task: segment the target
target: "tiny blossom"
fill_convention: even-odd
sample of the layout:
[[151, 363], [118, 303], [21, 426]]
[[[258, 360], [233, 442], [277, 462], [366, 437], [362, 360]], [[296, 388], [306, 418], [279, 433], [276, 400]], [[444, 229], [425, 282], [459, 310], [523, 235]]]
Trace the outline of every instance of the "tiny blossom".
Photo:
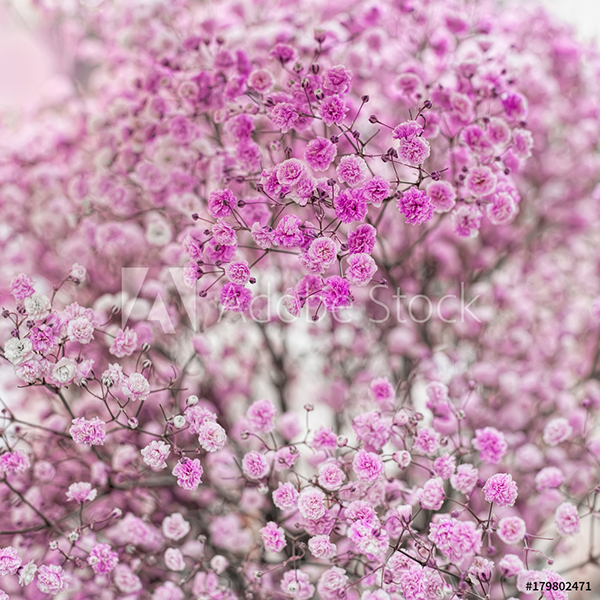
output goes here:
[[81, 418], [72, 419], [72, 425], [69, 431], [70, 435], [76, 443], [92, 446], [93, 445], [103, 445], [106, 438], [106, 434], [104, 430], [105, 422], [97, 417], [92, 418], [94, 419], [88, 420]]
[[196, 434], [199, 434], [201, 426], [207, 421], [211, 421], [216, 422], [217, 416], [214, 412], [196, 403], [191, 404], [188, 398], [189, 405], [185, 411], [186, 422], [189, 423], [191, 431]]
[[371, 280], [377, 271], [377, 265], [372, 257], [365, 253], [355, 253], [348, 255], [347, 260], [348, 266], [345, 272], [345, 275], [349, 282], [360, 287], [366, 286]]
[[337, 546], [331, 542], [328, 535], [316, 535], [318, 536], [311, 537], [308, 542], [309, 549], [313, 556], [318, 559], [330, 559], [337, 555]]
[[260, 93], [266, 93], [270, 91], [274, 84], [274, 79], [272, 74], [269, 70], [265, 69], [258, 69], [251, 72], [248, 79], [248, 83], [250, 87], [251, 87]]
[[407, 468], [410, 464], [412, 460], [411, 454], [408, 451], [405, 450], [394, 453], [393, 458], [400, 468], [403, 469]]
[[263, 455], [255, 451], [248, 452], [250, 453], [245, 454], [242, 460], [242, 468], [243, 472], [248, 478], [256, 480], [265, 478], [269, 474], [270, 468], [269, 463]]
[[111, 345], [109, 352], [118, 358], [122, 358], [126, 356], [131, 356], [137, 348], [138, 341], [136, 332], [128, 328], [124, 330], [120, 328]]
[[0, 456], [0, 471], [7, 474], [16, 473], [22, 473], [26, 471], [30, 468], [30, 462], [26, 454], [22, 450], [17, 450], [13, 452], [6, 452]]
[[455, 474], [450, 477], [450, 481], [451, 485], [454, 489], [467, 495], [471, 493], [477, 482], [479, 476], [478, 471], [473, 465], [467, 463], [458, 466]]
[[342, 124], [349, 109], [343, 99], [337, 95], [333, 95], [324, 99], [321, 103], [320, 108], [320, 115], [327, 126], [331, 126], [335, 124], [340, 125]]
[[402, 163], [413, 167], [417, 167], [423, 163], [430, 155], [431, 150], [429, 142], [421, 137], [414, 137], [411, 139], [401, 138], [398, 150], [398, 160]]
[[406, 218], [406, 223], [413, 225], [420, 225], [425, 222], [430, 221], [433, 217], [434, 206], [425, 192], [414, 187], [411, 187], [398, 198], [397, 203], [397, 207], [400, 213], [404, 214]]
[[277, 167], [276, 174], [279, 183], [285, 186], [292, 186], [299, 182], [306, 172], [304, 164], [300, 160], [293, 158], [281, 162]]
[[25, 274], [22, 273], [12, 278], [10, 289], [11, 293], [16, 300], [21, 301], [35, 293], [34, 284], [32, 278]]
[[320, 519], [325, 514], [326, 510], [324, 503], [325, 495], [320, 489], [312, 487], [306, 487], [300, 494], [298, 500], [298, 508], [302, 517], [313, 520]]
[[237, 200], [232, 192], [227, 189], [219, 189], [210, 193], [208, 197], [208, 209], [211, 215], [215, 218], [220, 218], [230, 216], [234, 207], [236, 206]]
[[220, 293], [220, 301], [224, 309], [235, 312], [243, 312], [249, 308], [252, 299], [252, 295], [251, 291], [238, 284], [231, 282], [224, 285]]
[[39, 292], [35, 292], [23, 300], [23, 304], [29, 317], [34, 320], [41, 320], [48, 316], [51, 310], [51, 303], [49, 298], [45, 295]]
[[274, 419], [278, 412], [272, 402], [267, 399], [263, 399], [254, 402], [247, 410], [246, 415], [254, 432], [269, 433], [275, 428]]
[[487, 502], [494, 503], [501, 507], [509, 506], [513, 506], [516, 500], [518, 493], [517, 485], [513, 480], [511, 474], [499, 473], [489, 478], [486, 482], [483, 488], [484, 496]]
[[383, 203], [391, 194], [391, 190], [389, 182], [385, 179], [379, 176], [375, 176], [370, 179], [362, 186], [362, 190], [368, 202], [369, 202], [376, 208], [380, 207]]
[[140, 579], [131, 569], [127, 564], [120, 564], [115, 568], [113, 577], [116, 587], [122, 592], [126, 594], [131, 594], [142, 590], [143, 586]]
[[496, 176], [489, 167], [481, 166], [483, 167], [475, 167], [470, 170], [466, 178], [465, 183], [466, 187], [470, 194], [478, 198], [492, 193], [496, 187], [497, 178]]
[[499, 537], [505, 544], [515, 544], [522, 541], [526, 532], [526, 525], [524, 520], [518, 517], [507, 517], [500, 520], [497, 531]]
[[377, 403], [386, 408], [390, 408], [395, 397], [395, 390], [388, 378], [384, 377], [372, 379], [370, 386], [370, 390], [373, 397]]
[[185, 569], [185, 560], [183, 554], [180, 549], [176, 548], [167, 548], [164, 555], [165, 565], [169, 570], [178, 572]]
[[353, 300], [350, 290], [349, 282], [341, 277], [337, 276], [333, 276], [325, 279], [325, 285], [322, 290], [320, 297], [326, 309], [330, 312], [335, 312], [349, 306]]
[[462, 204], [451, 213], [454, 221], [454, 231], [459, 237], [466, 238], [476, 237], [478, 235], [482, 217], [483, 215], [480, 209], [476, 205]]
[[352, 72], [343, 65], [337, 65], [326, 70], [323, 75], [323, 88], [335, 94], [343, 94], [349, 90], [353, 75]]
[[565, 477], [562, 471], [556, 467], [545, 467], [535, 475], [535, 480], [536, 488], [539, 492], [560, 487], [565, 480]]
[[341, 183], [348, 183], [351, 187], [355, 187], [365, 181], [368, 174], [368, 168], [366, 162], [361, 158], [354, 155], [347, 156], [343, 156], [336, 168], [336, 172]]
[[572, 428], [566, 419], [562, 418], [556, 418], [549, 421], [544, 428], [543, 435], [543, 439], [545, 443], [551, 446], [556, 446], [569, 439], [572, 433]]
[[199, 459], [181, 458], [171, 473], [177, 477], [177, 484], [184, 489], [190, 491], [196, 490], [202, 481], [203, 469]]
[[315, 171], [326, 171], [337, 155], [337, 146], [327, 139], [321, 137], [317, 137], [308, 143], [305, 152], [304, 157], [308, 165]]
[[371, 224], [361, 224], [354, 230], [349, 232], [348, 237], [348, 248], [350, 254], [361, 253], [372, 254], [376, 241], [376, 230]]
[[286, 133], [290, 129], [294, 127], [299, 118], [299, 116], [295, 108], [292, 104], [285, 102], [280, 102], [275, 105], [271, 111], [271, 119], [276, 128], [281, 130], [282, 133]]
[[456, 460], [454, 456], [446, 453], [441, 456], [435, 459], [432, 466], [435, 473], [441, 478], [446, 480], [450, 478], [453, 474], [456, 468]]
[[473, 555], [480, 551], [482, 544], [482, 531], [477, 529], [476, 525], [471, 521], [462, 521], [442, 515], [437, 521], [431, 523], [429, 527], [429, 538], [444, 555], [454, 562], [460, 561], [464, 556]]
[[345, 475], [342, 469], [340, 469], [335, 463], [326, 463], [319, 468], [318, 477], [319, 485], [329, 491], [334, 491], [339, 489], [342, 485], [345, 479]]
[[226, 443], [227, 437], [226, 433], [223, 427], [214, 421], [207, 420], [199, 427], [198, 439], [199, 443], [204, 450], [208, 452], [215, 452], [222, 449]]
[[54, 595], [63, 590], [68, 588], [69, 581], [68, 577], [60, 565], [41, 565], [37, 571], [37, 578], [36, 583], [38, 588], [41, 592]]
[[0, 549], [0, 576], [3, 577], [7, 575], [15, 575], [22, 563], [22, 561], [18, 554], [17, 550], [11, 546], [7, 546], [7, 547]]
[[300, 229], [301, 221], [296, 215], [284, 215], [278, 223], [274, 231], [274, 240], [276, 244], [288, 248], [299, 246], [303, 242], [304, 237]]
[[242, 286], [248, 283], [251, 277], [250, 269], [246, 260], [229, 263], [225, 268], [225, 271], [228, 279], [233, 283]]
[[440, 436], [436, 431], [429, 427], [425, 427], [418, 430], [413, 442], [413, 452], [416, 452], [428, 455], [432, 455], [436, 453], [439, 448], [439, 442]]
[[365, 195], [362, 189], [346, 189], [339, 193], [334, 200], [335, 213], [342, 223], [350, 223], [356, 221], [361, 221], [365, 219], [367, 212], [367, 203]]
[[277, 489], [274, 490], [272, 494], [273, 502], [278, 509], [285, 510], [291, 510], [297, 507], [299, 493], [295, 487], [290, 482], [284, 483], [280, 482]]
[[80, 316], [68, 321], [67, 327], [67, 334], [70, 341], [74, 341], [83, 344], [87, 344], [92, 341], [94, 332], [94, 324], [85, 316]]
[[426, 189], [426, 193], [430, 198], [437, 212], [444, 213], [453, 209], [456, 203], [456, 192], [452, 184], [446, 181], [434, 181], [429, 183]]
[[503, 558], [499, 561], [498, 566], [502, 574], [506, 577], [513, 577], [515, 576], [524, 569], [524, 565], [521, 559], [517, 555], [513, 554], [505, 554]]
[[266, 526], [260, 529], [260, 531], [265, 549], [270, 552], [280, 552], [287, 544], [284, 530], [274, 522], [267, 522]]
[[37, 570], [37, 565], [32, 561], [31, 561], [21, 568], [19, 572], [19, 585], [24, 586], [28, 585], [34, 581]]
[[123, 383], [122, 392], [133, 401], [144, 401], [148, 399], [150, 394], [150, 385], [146, 378], [140, 373], [135, 372], [131, 374], [127, 380]]
[[31, 358], [33, 348], [32, 343], [28, 338], [21, 339], [15, 338], [11, 338], [5, 343], [4, 350], [4, 354], [7, 360], [15, 366]]
[[294, 598], [296, 600], [308, 600], [313, 597], [316, 588], [310, 583], [310, 579], [308, 574], [300, 570], [291, 570], [284, 573], [280, 583], [281, 590], [283, 591], [284, 595]]
[[573, 504], [569, 502], [564, 502], [556, 508], [554, 520], [559, 533], [564, 536], [577, 533], [580, 529], [580, 525], [577, 507]]
[[97, 495], [97, 490], [88, 482], [78, 482], [70, 485], [66, 494], [67, 500], [81, 503], [93, 501]]
[[343, 589], [346, 585], [348, 581], [348, 577], [345, 570], [339, 567], [331, 567], [331, 568], [322, 573], [317, 586], [318, 594], [325, 600], [332, 600], [338, 596], [337, 591]]
[[171, 449], [168, 443], [161, 440], [153, 440], [141, 450], [141, 453], [143, 458], [143, 462], [155, 470], [160, 470], [166, 468], [167, 466], [166, 460], [170, 454]]
[[162, 525], [162, 531], [164, 536], [168, 539], [177, 541], [185, 537], [190, 532], [191, 528], [190, 523], [184, 519], [181, 513], [176, 512], [164, 518]]
[[491, 464], [497, 464], [505, 455], [508, 447], [503, 433], [492, 427], [485, 427], [487, 428], [475, 430], [476, 437], [472, 442], [473, 447], [479, 451], [479, 458], [484, 462]]
[[417, 492], [417, 496], [422, 508], [428, 510], [439, 510], [443, 503], [445, 496], [443, 484], [443, 480], [441, 478], [437, 477], [428, 480]]
[[513, 198], [508, 193], [499, 193], [492, 196], [492, 202], [486, 206], [486, 214], [491, 223], [495, 225], [501, 225], [511, 222], [517, 213], [517, 206]]
[[105, 543], [99, 543], [94, 546], [88, 555], [87, 562], [96, 574], [105, 574], [110, 572], [115, 569], [119, 562], [118, 555], [116, 552], [112, 551], [110, 545]]

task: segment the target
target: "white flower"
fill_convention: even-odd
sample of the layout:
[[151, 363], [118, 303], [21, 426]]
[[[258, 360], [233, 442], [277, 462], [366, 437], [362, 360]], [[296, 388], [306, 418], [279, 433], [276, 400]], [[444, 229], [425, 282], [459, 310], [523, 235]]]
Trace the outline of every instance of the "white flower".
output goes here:
[[34, 320], [39, 320], [45, 318], [50, 313], [51, 307], [50, 299], [46, 295], [36, 292], [24, 299], [24, 306], [29, 317]]
[[28, 564], [21, 568], [19, 575], [19, 583], [22, 587], [28, 585], [34, 580], [37, 569], [36, 565], [32, 560]]
[[162, 219], [154, 219], [147, 225], [146, 236], [146, 240], [151, 244], [157, 246], [163, 246], [169, 243], [172, 239], [172, 232], [168, 223]]
[[141, 450], [144, 463], [154, 469], [163, 469], [167, 467], [166, 460], [171, 451], [170, 446], [165, 442], [157, 440], [154, 440]]
[[54, 365], [52, 372], [52, 378], [58, 383], [62, 385], [67, 385], [73, 381], [77, 373], [77, 363], [72, 359], [64, 357]]
[[10, 361], [13, 365], [17, 365], [31, 357], [33, 350], [31, 341], [27, 338], [22, 339], [12, 338], [5, 343], [4, 352], [6, 359]]
[[87, 274], [86, 268], [81, 265], [77, 263], [74, 263], [70, 273], [70, 277], [74, 280], [79, 283], [83, 283], [85, 281]]

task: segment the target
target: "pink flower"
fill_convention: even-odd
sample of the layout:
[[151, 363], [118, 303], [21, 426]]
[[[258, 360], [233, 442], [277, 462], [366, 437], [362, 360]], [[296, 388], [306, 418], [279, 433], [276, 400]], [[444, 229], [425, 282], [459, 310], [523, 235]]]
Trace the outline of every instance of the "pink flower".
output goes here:
[[273, 76], [269, 70], [265, 69], [258, 69], [251, 72], [248, 79], [248, 85], [260, 93], [266, 93], [270, 91], [274, 84], [274, 80]]
[[438, 477], [428, 480], [423, 486], [417, 490], [417, 497], [422, 508], [426, 510], [439, 510], [443, 503], [445, 496], [443, 484], [443, 480]]
[[128, 565], [120, 564], [115, 568], [113, 578], [116, 586], [123, 594], [131, 594], [142, 590], [143, 586], [139, 577], [134, 573]]
[[19, 556], [17, 550], [11, 546], [7, 546], [7, 547], [0, 549], [0, 578], [9, 575], [14, 575], [22, 564], [22, 560]]
[[384, 463], [379, 455], [372, 452], [368, 452], [364, 450], [359, 450], [355, 456], [352, 464], [353, 470], [359, 480], [365, 481], [369, 483], [375, 482], [384, 472]]
[[496, 187], [497, 178], [496, 176], [489, 167], [482, 166], [480, 167], [473, 167], [469, 172], [465, 180], [466, 187], [469, 193], [478, 198], [492, 193]]
[[466, 238], [476, 237], [478, 235], [482, 217], [483, 215], [480, 209], [476, 205], [462, 204], [452, 212], [452, 216], [454, 223], [454, 231], [459, 237]]
[[274, 419], [277, 414], [277, 411], [273, 403], [267, 399], [263, 399], [254, 402], [247, 410], [246, 415], [254, 432], [269, 433], [275, 428]]
[[569, 439], [572, 434], [572, 429], [567, 419], [558, 417], [560, 418], [555, 418], [549, 421], [544, 428], [543, 437], [545, 443], [551, 446], [555, 446]]
[[342, 485], [345, 479], [345, 474], [335, 463], [326, 463], [319, 468], [318, 479], [319, 485], [329, 491], [334, 491], [339, 489]]
[[278, 223], [274, 231], [274, 240], [276, 244], [288, 248], [296, 247], [302, 244], [304, 240], [304, 236], [300, 228], [301, 222], [297, 216], [288, 214], [282, 217]]
[[513, 480], [511, 474], [499, 473], [489, 478], [486, 482], [483, 488], [484, 496], [487, 502], [494, 503], [501, 507], [509, 506], [513, 506], [517, 498], [518, 492], [517, 484]]
[[273, 502], [278, 509], [285, 510], [291, 510], [296, 508], [299, 496], [299, 493], [291, 482], [283, 483], [280, 482], [277, 489], [273, 490], [272, 496]]
[[129, 328], [125, 328], [125, 330], [120, 329], [114, 339], [109, 350], [110, 353], [119, 358], [129, 356], [134, 353], [137, 348], [137, 333]]
[[434, 206], [425, 192], [414, 187], [411, 187], [400, 196], [397, 201], [397, 209], [406, 216], [406, 223], [413, 225], [420, 225], [425, 222], [430, 221], [433, 217]]
[[191, 528], [190, 523], [184, 519], [181, 513], [175, 512], [163, 519], [162, 528], [163, 535], [168, 539], [177, 541], [185, 537], [190, 532]]
[[180, 549], [176, 548], [167, 548], [164, 555], [165, 565], [169, 570], [177, 572], [185, 570], [185, 559]]
[[11, 295], [12, 294], [16, 301], [22, 301], [35, 293], [34, 284], [32, 278], [25, 274], [22, 273], [13, 277], [10, 286]]
[[208, 209], [210, 214], [215, 218], [223, 218], [231, 215], [234, 207], [237, 205], [237, 200], [233, 193], [228, 189], [219, 189], [210, 193], [208, 197]]
[[41, 592], [54, 595], [68, 588], [69, 580], [67, 575], [63, 570], [61, 566], [55, 565], [41, 565], [37, 571], [37, 579], [36, 583], [38, 588]]
[[304, 157], [308, 165], [315, 171], [326, 171], [337, 155], [337, 147], [329, 139], [318, 137], [308, 142], [305, 152]]
[[504, 435], [496, 429], [492, 427], [485, 427], [487, 428], [475, 430], [476, 438], [471, 442], [475, 449], [480, 451], [479, 458], [484, 462], [491, 464], [497, 464], [503, 458], [507, 451], [507, 444]]
[[560, 487], [566, 478], [563, 473], [558, 467], [546, 467], [537, 473], [535, 480], [536, 488], [538, 492], [542, 492], [548, 489], [554, 489]]
[[398, 160], [402, 163], [413, 167], [417, 167], [423, 163], [430, 155], [430, 151], [431, 151], [429, 142], [421, 137], [415, 137], [411, 139], [401, 138], [398, 149]]
[[495, 225], [501, 225], [511, 222], [517, 213], [517, 205], [510, 194], [503, 192], [492, 195], [491, 203], [486, 205], [486, 213], [491, 223]]
[[191, 459], [184, 457], [178, 461], [178, 462], [171, 473], [177, 477], [177, 484], [184, 489], [190, 491], [196, 490], [202, 481], [201, 478], [203, 473], [203, 469], [199, 459]]
[[242, 467], [244, 475], [251, 479], [257, 480], [265, 478], [269, 474], [270, 468], [269, 464], [263, 455], [255, 451], [246, 453], [242, 460]]
[[260, 531], [265, 549], [270, 552], [280, 552], [287, 544], [284, 530], [274, 522], [270, 521], [264, 527], [259, 530]]
[[500, 520], [497, 531], [498, 536], [505, 544], [515, 544], [522, 541], [526, 532], [526, 525], [524, 520], [516, 516], [514, 517], [507, 517]]
[[128, 380], [123, 383], [122, 388], [122, 393], [133, 401], [144, 401], [148, 399], [150, 394], [150, 385], [146, 378], [140, 373], [134, 372], [129, 376]]
[[13, 452], [6, 452], [0, 456], [0, 472], [3, 472], [7, 474], [16, 473], [22, 473], [30, 468], [30, 463], [26, 454], [20, 450], [17, 450]]
[[391, 191], [389, 182], [380, 176], [374, 176], [363, 185], [362, 188], [365, 198], [376, 208], [381, 206], [384, 200], [390, 197]]
[[372, 254], [376, 241], [376, 230], [371, 224], [362, 224], [357, 226], [355, 230], [350, 231], [348, 234], [348, 249], [350, 254], [361, 253]]
[[223, 448], [227, 440], [227, 436], [225, 430], [217, 423], [213, 421], [207, 420], [199, 427], [198, 439], [201, 446], [206, 452], [215, 452]]
[[364, 220], [367, 214], [367, 203], [364, 191], [361, 189], [347, 189], [340, 192], [334, 199], [334, 207], [336, 216], [343, 223], [350, 223], [356, 221], [360, 221]]
[[93, 547], [88, 556], [87, 562], [96, 574], [107, 574], [115, 569], [119, 562], [118, 555], [116, 552], [112, 551], [110, 545], [105, 543], [98, 543]]
[[224, 285], [220, 293], [220, 301], [225, 310], [236, 312], [245, 312], [250, 306], [252, 298], [252, 294], [250, 290], [245, 288], [242, 286], [232, 282], [229, 282]]
[[246, 260], [229, 263], [225, 268], [225, 271], [228, 279], [233, 283], [242, 286], [248, 283], [251, 277], [250, 269]]
[[337, 546], [330, 541], [330, 537], [327, 535], [317, 535], [310, 538], [308, 542], [309, 549], [313, 556], [318, 559], [330, 559], [336, 556], [337, 552]]
[[303, 518], [314, 520], [319, 519], [325, 515], [326, 509], [324, 504], [325, 498], [325, 494], [320, 489], [312, 487], [306, 487], [300, 494], [298, 500], [298, 508]]
[[324, 99], [321, 103], [320, 108], [320, 115], [327, 126], [331, 126], [334, 124], [341, 125], [349, 109], [343, 99], [337, 95], [333, 95]]
[[69, 432], [75, 442], [81, 444], [92, 446], [93, 445], [103, 445], [106, 439], [106, 435], [104, 430], [105, 422], [96, 417], [88, 421], [84, 418], [77, 418], [72, 420], [72, 425]]
[[450, 481], [451, 485], [454, 489], [467, 495], [471, 493], [477, 482], [479, 476], [478, 471], [473, 465], [467, 463], [458, 466], [456, 473], [450, 477]]
[[280, 162], [276, 169], [276, 175], [280, 184], [284, 186], [292, 186], [298, 183], [306, 173], [305, 165], [300, 160], [293, 158]]
[[518, 556], [514, 554], [505, 554], [503, 558], [499, 561], [498, 566], [502, 574], [506, 577], [513, 577], [515, 576], [524, 569], [524, 564]]
[[280, 583], [280, 586], [284, 594], [297, 600], [308, 600], [313, 597], [316, 588], [311, 584], [308, 574], [300, 570], [291, 570], [284, 573]]
[[342, 183], [348, 183], [351, 187], [355, 187], [364, 181], [365, 181], [369, 171], [366, 163], [364, 159], [355, 155], [348, 155], [342, 157], [336, 169], [339, 181]]
[[365, 253], [356, 253], [348, 255], [347, 260], [348, 266], [345, 273], [347, 280], [351, 283], [360, 287], [364, 287], [370, 282], [377, 271], [377, 266], [374, 259], [369, 255]]
[[578, 533], [580, 529], [580, 524], [577, 507], [573, 504], [569, 502], [564, 502], [558, 506], [555, 512], [555, 523], [559, 534], [564, 536]]
[[84, 344], [90, 343], [93, 338], [94, 330], [94, 324], [85, 316], [79, 316], [68, 321], [67, 328], [67, 334], [70, 341], [75, 341]]
[[350, 290], [349, 282], [341, 277], [337, 276], [333, 276], [325, 279], [325, 285], [321, 291], [320, 297], [326, 309], [330, 312], [335, 312], [350, 305], [353, 300]]
[[453, 209], [456, 203], [456, 192], [451, 183], [444, 181], [433, 181], [427, 186], [426, 191], [427, 194], [431, 199], [436, 211], [440, 213], [444, 213]]
[[171, 447], [165, 442], [161, 440], [154, 440], [141, 450], [144, 463], [151, 467], [154, 470], [160, 470], [167, 467], [166, 461], [171, 451]]
[[88, 482], [77, 482], [70, 485], [66, 494], [67, 500], [81, 503], [93, 501], [97, 495], [97, 490]]
[[425, 427], [418, 430], [414, 440], [412, 452], [416, 452], [431, 456], [438, 452], [440, 436], [436, 431], [429, 427]]
[[343, 94], [350, 90], [350, 84], [352, 80], [352, 72], [342, 65], [338, 65], [333, 67], [326, 69], [323, 75], [323, 83], [322, 85], [323, 89], [335, 94]]
[[271, 111], [271, 119], [275, 127], [285, 133], [294, 127], [298, 120], [299, 116], [295, 108], [292, 104], [285, 102], [280, 102], [275, 105]]

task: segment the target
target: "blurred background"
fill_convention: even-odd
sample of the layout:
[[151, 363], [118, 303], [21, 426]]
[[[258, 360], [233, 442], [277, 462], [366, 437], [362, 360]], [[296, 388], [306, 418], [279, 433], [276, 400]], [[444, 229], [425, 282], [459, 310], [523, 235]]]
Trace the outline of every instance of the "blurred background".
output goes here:
[[[35, 21], [28, 7], [30, 0], [0, 0], [0, 110], [10, 110], [27, 109], [29, 104], [43, 89], [47, 80], [61, 71], [51, 51], [52, 40], [42, 40], [35, 33]], [[525, 0], [544, 5], [557, 16], [573, 25], [580, 40], [598, 40], [600, 36], [600, 0]], [[97, 4], [103, 0], [79, 0], [88, 4]], [[66, 3], [79, 1], [78, 0], [61, 0]]]

